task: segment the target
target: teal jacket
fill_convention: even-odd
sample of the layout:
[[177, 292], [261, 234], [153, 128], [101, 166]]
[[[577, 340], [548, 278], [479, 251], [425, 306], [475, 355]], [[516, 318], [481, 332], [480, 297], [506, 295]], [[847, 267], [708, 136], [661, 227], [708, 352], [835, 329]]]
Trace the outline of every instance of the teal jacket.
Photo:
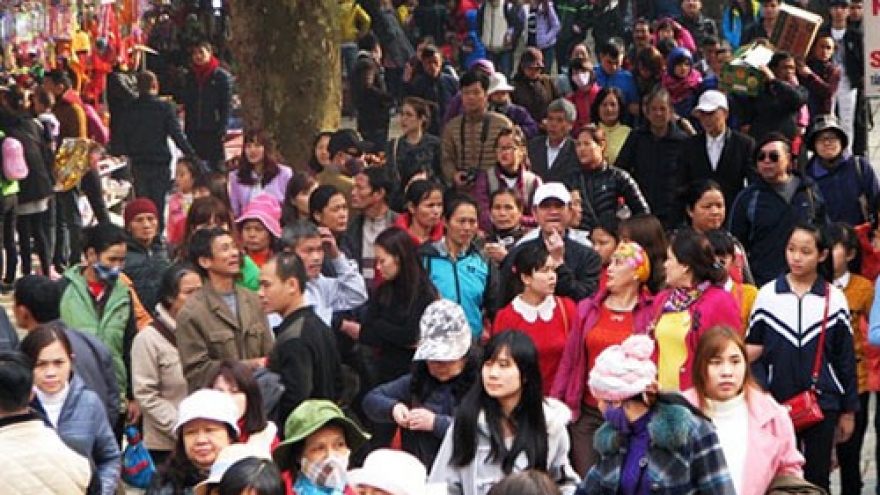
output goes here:
[[479, 338], [483, 331], [483, 317], [486, 316], [491, 322], [499, 306], [500, 292], [498, 284], [499, 279], [497, 268], [472, 245], [454, 259], [449, 255], [444, 238], [438, 241], [423, 245], [419, 251], [425, 268], [441, 297], [457, 303], [462, 306], [470, 326], [474, 338]]

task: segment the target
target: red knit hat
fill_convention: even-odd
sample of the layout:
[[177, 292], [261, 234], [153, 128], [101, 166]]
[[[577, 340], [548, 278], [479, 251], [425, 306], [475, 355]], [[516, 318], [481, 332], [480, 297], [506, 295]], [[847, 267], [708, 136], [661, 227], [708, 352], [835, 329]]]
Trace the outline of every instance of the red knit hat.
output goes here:
[[158, 220], [158, 211], [153, 201], [148, 198], [142, 197], [129, 202], [126, 206], [123, 213], [125, 227], [128, 228], [133, 219], [138, 215], [146, 213], [152, 213]]

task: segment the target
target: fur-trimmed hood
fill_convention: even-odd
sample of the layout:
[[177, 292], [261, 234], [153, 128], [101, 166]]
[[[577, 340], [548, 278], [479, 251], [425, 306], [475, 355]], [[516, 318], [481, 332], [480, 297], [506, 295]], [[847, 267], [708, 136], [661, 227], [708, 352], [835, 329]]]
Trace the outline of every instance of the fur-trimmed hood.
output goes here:
[[[652, 446], [671, 451], [679, 451], [690, 443], [691, 433], [694, 420], [692, 412], [686, 406], [659, 402], [652, 409], [653, 415], [648, 424], [649, 435]], [[606, 422], [596, 432], [594, 442], [595, 449], [603, 456], [618, 453], [624, 444], [621, 433]]]

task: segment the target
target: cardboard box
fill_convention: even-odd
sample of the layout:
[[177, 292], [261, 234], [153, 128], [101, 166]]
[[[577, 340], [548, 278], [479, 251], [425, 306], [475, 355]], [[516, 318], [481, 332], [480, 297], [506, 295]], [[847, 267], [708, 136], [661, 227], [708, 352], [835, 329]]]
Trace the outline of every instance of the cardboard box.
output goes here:
[[765, 82], [765, 77], [759, 68], [768, 64], [774, 52], [770, 47], [758, 43], [754, 43], [737, 52], [737, 56], [731, 61], [724, 64], [720, 79], [721, 89], [729, 93], [734, 93], [752, 96], [756, 96], [761, 90]]
[[817, 33], [823, 21], [821, 16], [788, 4], [779, 4], [779, 15], [770, 40], [777, 50], [784, 50], [796, 56], [807, 56]]

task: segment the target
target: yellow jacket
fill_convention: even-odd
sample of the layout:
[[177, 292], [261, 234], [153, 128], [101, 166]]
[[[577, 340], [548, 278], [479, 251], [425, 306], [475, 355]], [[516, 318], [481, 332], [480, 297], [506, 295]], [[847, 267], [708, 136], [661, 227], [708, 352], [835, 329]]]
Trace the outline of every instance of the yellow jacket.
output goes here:
[[339, 3], [340, 13], [341, 42], [346, 43], [358, 42], [356, 41], [369, 32], [371, 25], [371, 18], [363, 8], [352, 0], [344, 0]]

